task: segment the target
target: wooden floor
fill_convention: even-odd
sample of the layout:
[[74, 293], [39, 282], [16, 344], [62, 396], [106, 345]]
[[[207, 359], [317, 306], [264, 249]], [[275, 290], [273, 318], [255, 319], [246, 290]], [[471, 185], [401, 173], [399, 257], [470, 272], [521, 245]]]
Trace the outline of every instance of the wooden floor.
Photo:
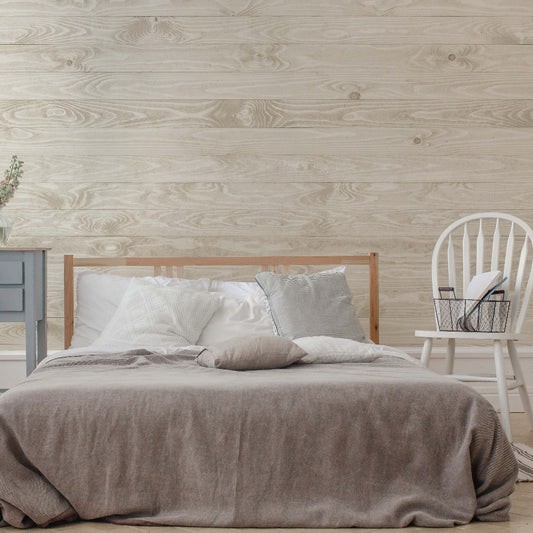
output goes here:
[[[482, 523], [478, 522], [463, 526], [458, 526], [452, 530], [447, 528], [423, 528], [415, 527], [403, 529], [357, 529], [357, 532], [366, 533], [374, 531], [380, 531], [388, 533], [411, 532], [422, 532], [426, 533], [458, 531], [470, 533], [533, 533], [533, 483], [518, 483], [512, 498], [511, 520], [507, 522], [493, 523]], [[270, 530], [252, 529], [226, 529], [179, 527], [157, 527], [149, 526], [145, 527], [116, 525], [99, 522], [77, 522], [72, 524], [48, 528], [47, 532], [66, 533], [206, 533], [210, 532], [229, 533], [260, 533], [265, 530], [271, 533], [297, 533], [304, 531], [319, 533], [331, 532], [336, 533], [354, 531], [353, 529], [274, 529]], [[514, 441], [525, 443], [533, 447], [533, 432], [528, 429], [525, 415], [514, 413], [512, 417], [512, 428]], [[1, 529], [0, 533], [21, 533], [18, 529], [7, 527]]]

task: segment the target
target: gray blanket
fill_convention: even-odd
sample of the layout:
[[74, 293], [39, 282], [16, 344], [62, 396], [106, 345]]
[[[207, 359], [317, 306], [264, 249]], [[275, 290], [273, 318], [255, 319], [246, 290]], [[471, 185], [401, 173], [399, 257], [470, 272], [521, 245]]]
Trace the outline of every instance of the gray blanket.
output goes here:
[[400, 527], [410, 525], [442, 527], [468, 523], [473, 519], [497, 521], [508, 520], [509, 502], [517, 472], [513, 454], [490, 403], [462, 383], [446, 379], [402, 360], [382, 357], [371, 364], [296, 365], [285, 369], [242, 372], [199, 367], [191, 356], [163, 356], [141, 351], [106, 356], [92, 355], [59, 358], [46, 364], [0, 398], [0, 523], [21, 528], [73, 519], [104, 519], [115, 523], [234, 527]]

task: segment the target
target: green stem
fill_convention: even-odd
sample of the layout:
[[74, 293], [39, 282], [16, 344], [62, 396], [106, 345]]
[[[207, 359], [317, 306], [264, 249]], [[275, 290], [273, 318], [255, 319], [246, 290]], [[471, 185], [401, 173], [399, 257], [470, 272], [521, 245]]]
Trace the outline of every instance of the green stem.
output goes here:
[[7, 177], [11, 178], [13, 174], [14, 166], [16, 162], [15, 158], [14, 160], [13, 158], [12, 161], [9, 172], [9, 176]]

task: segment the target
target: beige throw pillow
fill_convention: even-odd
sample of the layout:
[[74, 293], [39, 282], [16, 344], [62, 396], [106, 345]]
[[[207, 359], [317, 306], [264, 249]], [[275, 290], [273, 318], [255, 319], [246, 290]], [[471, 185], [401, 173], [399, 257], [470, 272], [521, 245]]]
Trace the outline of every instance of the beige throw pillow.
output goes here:
[[251, 370], [281, 368], [288, 366], [298, 361], [305, 356], [306, 352], [288, 339], [272, 335], [270, 336], [257, 336], [239, 337], [209, 346], [197, 357], [197, 363], [201, 366], [234, 370]]

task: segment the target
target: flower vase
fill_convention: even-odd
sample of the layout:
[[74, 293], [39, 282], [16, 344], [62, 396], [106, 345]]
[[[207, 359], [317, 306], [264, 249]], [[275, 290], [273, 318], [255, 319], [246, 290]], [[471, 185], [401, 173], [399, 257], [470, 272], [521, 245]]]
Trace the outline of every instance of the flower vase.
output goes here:
[[4, 215], [0, 207], [0, 246], [6, 246], [10, 236], [12, 228], [12, 224], [10, 220]]

